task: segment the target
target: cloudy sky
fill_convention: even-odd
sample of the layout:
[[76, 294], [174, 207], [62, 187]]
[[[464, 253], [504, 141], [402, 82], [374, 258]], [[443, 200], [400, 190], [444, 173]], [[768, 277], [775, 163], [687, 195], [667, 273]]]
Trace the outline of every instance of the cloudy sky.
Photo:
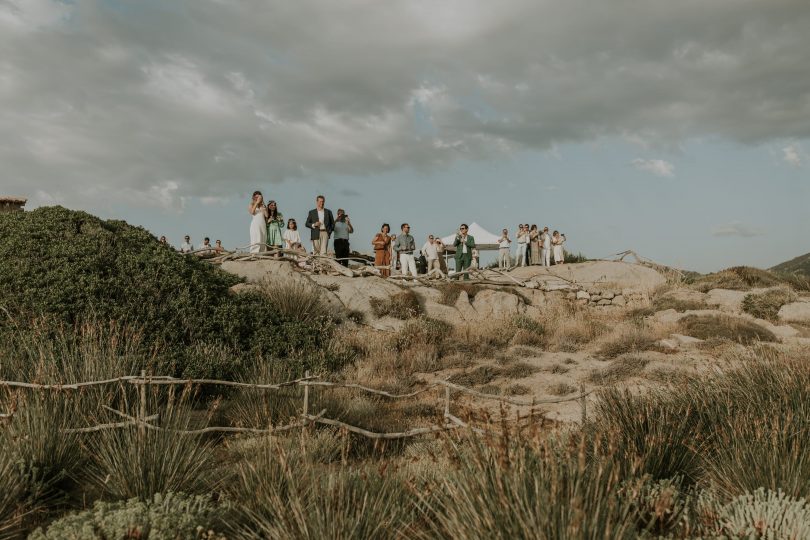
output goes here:
[[451, 233], [461, 221], [476, 222], [493, 231], [525, 221], [566, 231], [570, 249], [600, 258], [629, 248], [665, 264], [706, 271], [737, 264], [769, 266], [810, 250], [810, 4], [805, 0], [570, 0], [428, 1], [282, 0], [0, 0], [0, 194], [28, 196], [29, 208], [56, 203], [130, 221], [178, 243], [184, 233], [222, 238], [228, 248], [248, 243], [247, 201], [254, 188], [279, 201], [282, 212], [303, 219], [316, 194], [325, 193], [330, 208], [346, 207], [358, 228], [352, 246], [365, 249], [381, 222], [411, 222], [415, 235]]

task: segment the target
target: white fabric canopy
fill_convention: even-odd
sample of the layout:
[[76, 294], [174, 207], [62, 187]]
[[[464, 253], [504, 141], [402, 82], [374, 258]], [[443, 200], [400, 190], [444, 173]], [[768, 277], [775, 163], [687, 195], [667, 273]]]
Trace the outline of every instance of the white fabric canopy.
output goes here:
[[[500, 236], [489, 232], [475, 222], [469, 225], [468, 232], [469, 235], [473, 236], [476, 244], [476, 248], [480, 250], [490, 250], [499, 248], [499, 244]], [[448, 249], [453, 250], [453, 244], [455, 240], [456, 232], [440, 239], [442, 242]]]

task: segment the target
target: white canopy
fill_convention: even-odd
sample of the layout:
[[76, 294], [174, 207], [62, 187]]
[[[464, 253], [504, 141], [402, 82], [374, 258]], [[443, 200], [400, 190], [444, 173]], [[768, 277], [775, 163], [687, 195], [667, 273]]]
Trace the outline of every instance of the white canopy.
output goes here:
[[[489, 232], [478, 224], [474, 222], [468, 227], [468, 234], [474, 237], [476, 248], [480, 250], [484, 250], [499, 249], [499, 244], [500, 236]], [[451, 250], [453, 249], [453, 244], [455, 240], [456, 232], [445, 237], [441, 238], [442, 243]]]

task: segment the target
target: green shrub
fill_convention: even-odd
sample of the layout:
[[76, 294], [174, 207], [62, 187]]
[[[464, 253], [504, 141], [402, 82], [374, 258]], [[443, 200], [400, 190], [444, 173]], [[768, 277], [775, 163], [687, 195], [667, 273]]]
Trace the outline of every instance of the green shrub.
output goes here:
[[387, 298], [379, 298], [373, 297], [369, 299], [372, 312], [378, 317], [389, 316], [404, 320], [414, 318], [423, 313], [423, 309], [415, 292], [406, 289], [405, 291], [395, 294]]
[[776, 288], [757, 294], [749, 294], [744, 297], [741, 306], [743, 311], [755, 317], [772, 321], [776, 321], [778, 312], [783, 305], [794, 301], [799, 297], [790, 288]]
[[[256, 293], [232, 294], [228, 289], [241, 280], [194, 257], [183, 256], [159, 242], [146, 230], [118, 221], [105, 221], [85, 213], [57, 207], [44, 207], [31, 212], [0, 214], [0, 280], [0, 303], [11, 316], [0, 319], [0, 330], [7, 329], [13, 322], [42, 317], [56, 327], [62, 324], [72, 327], [91, 321], [112, 321], [138, 329], [142, 333], [141, 352], [148, 354], [160, 349], [163, 364], [159, 369], [182, 373], [193, 345], [199, 343], [230, 348], [234, 357], [260, 354], [281, 358], [321, 349], [331, 340], [331, 321], [325, 321], [314, 300], [289, 310], [289, 299], [271, 287], [268, 291], [271, 297]], [[211, 365], [216, 375], [225, 376], [228, 370], [222, 365]], [[196, 374], [204, 373], [205, 364], [190, 368]], [[294, 297], [300, 302], [306, 294], [300, 294]]]
[[724, 338], [743, 344], [750, 344], [762, 341], [767, 342], [777, 341], [776, 336], [769, 330], [749, 320], [721, 315], [689, 315], [679, 320], [678, 324], [684, 334], [701, 339]]
[[156, 494], [145, 502], [134, 498], [127, 501], [112, 502], [96, 501], [91, 509], [66, 516], [55, 521], [44, 530], [40, 528], [29, 536], [29, 540], [84, 540], [111, 539], [171, 540], [176, 539], [225, 540], [213, 531], [223, 531], [226, 510], [213, 502], [209, 496], [194, 496], [170, 492], [164, 495]]

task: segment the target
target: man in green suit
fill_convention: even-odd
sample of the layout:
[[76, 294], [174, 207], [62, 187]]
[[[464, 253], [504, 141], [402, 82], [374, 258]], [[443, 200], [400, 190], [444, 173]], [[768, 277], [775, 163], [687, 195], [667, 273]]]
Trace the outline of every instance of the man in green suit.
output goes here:
[[[475, 242], [474, 237], [468, 234], [468, 225], [462, 224], [459, 229], [454, 242], [455, 252], [455, 264], [456, 272], [461, 272], [471, 267], [472, 260], [472, 251], [475, 247]], [[465, 274], [463, 279], [468, 280], [469, 275]]]

